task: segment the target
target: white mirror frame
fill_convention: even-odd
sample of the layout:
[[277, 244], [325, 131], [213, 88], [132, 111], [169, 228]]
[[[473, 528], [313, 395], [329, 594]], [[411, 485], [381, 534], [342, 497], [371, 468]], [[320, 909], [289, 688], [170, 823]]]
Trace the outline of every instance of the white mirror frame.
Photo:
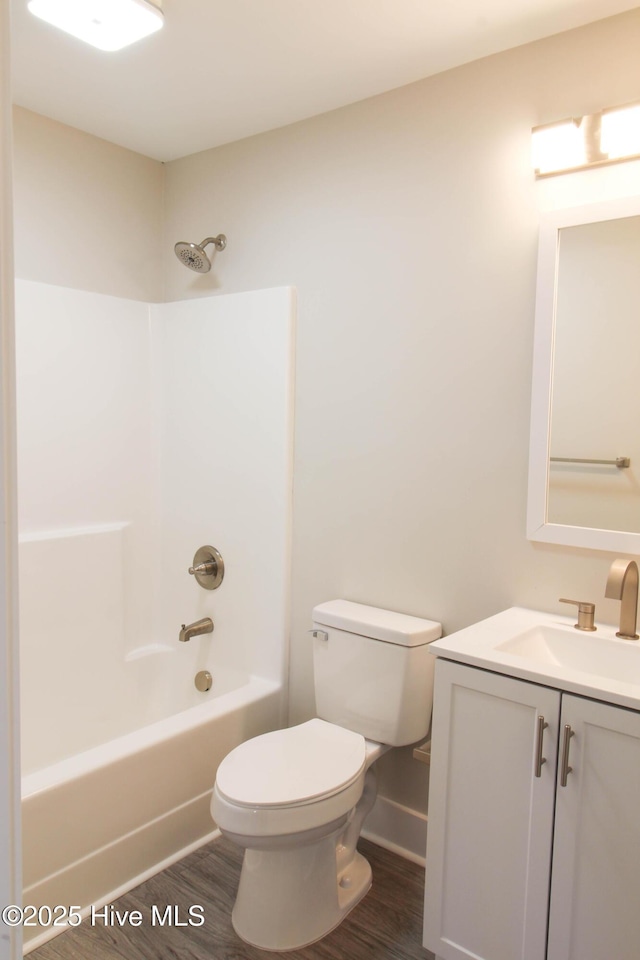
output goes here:
[[616, 553], [640, 554], [640, 534], [628, 532], [551, 523], [547, 521], [553, 357], [559, 243], [560, 229], [567, 227], [640, 215], [640, 196], [548, 212], [541, 217], [539, 241], [534, 340], [527, 525], [527, 537], [531, 540], [577, 547], [604, 550]]

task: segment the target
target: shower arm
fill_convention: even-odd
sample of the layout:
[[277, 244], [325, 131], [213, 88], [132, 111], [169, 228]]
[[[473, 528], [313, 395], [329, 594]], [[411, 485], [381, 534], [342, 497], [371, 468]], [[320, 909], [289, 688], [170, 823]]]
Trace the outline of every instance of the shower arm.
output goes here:
[[214, 237], [210, 237], [203, 240], [199, 246], [203, 249], [210, 244], [214, 244], [218, 251], [224, 250], [226, 246], [226, 237], [222, 234], [217, 235], [219, 236]]

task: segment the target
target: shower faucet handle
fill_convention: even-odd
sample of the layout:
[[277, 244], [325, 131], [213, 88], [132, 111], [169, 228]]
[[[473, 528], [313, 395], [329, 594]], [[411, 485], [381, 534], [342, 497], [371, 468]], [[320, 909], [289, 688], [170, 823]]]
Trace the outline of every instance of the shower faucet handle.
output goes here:
[[203, 546], [197, 550], [194, 556], [192, 565], [188, 569], [189, 574], [194, 576], [200, 586], [211, 591], [219, 586], [223, 579], [225, 570], [223, 558], [217, 549], [211, 546]]
[[190, 575], [214, 575], [217, 571], [217, 564], [212, 560], [210, 561], [203, 562], [195, 566], [191, 566], [187, 569]]

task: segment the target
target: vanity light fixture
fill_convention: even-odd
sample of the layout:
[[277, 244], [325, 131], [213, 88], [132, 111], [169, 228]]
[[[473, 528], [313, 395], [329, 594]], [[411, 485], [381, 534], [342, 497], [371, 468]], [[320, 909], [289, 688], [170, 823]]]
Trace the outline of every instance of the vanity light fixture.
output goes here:
[[533, 165], [537, 175], [543, 176], [553, 172], [582, 167], [586, 162], [584, 139], [580, 129], [580, 121], [566, 120], [546, 126], [534, 128], [532, 132], [532, 157]]
[[160, 30], [163, 25], [163, 15], [160, 0], [29, 0], [28, 8], [34, 15], [79, 39], [105, 51], [115, 51], [134, 43], [146, 36]]
[[602, 151], [607, 154], [610, 160], [626, 158], [635, 155], [640, 155], [640, 104], [634, 104], [626, 107], [609, 109], [602, 112], [600, 141]]
[[533, 128], [532, 133], [532, 162], [536, 177], [540, 178], [638, 158], [640, 154], [640, 102], [621, 107], [609, 108], [595, 114], [587, 115]]

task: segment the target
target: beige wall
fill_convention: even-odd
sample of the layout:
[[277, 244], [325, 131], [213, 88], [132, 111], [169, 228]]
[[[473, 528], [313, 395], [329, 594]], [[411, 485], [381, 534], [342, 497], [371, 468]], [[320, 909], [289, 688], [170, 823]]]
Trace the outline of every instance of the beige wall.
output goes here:
[[[299, 721], [313, 712], [311, 645], [307, 633], [312, 605], [333, 597], [344, 597], [442, 620], [448, 633], [515, 603], [559, 611], [558, 596], [597, 600], [599, 616], [613, 620], [617, 606], [603, 597], [609, 555], [529, 543], [525, 537], [528, 431], [538, 216], [536, 186], [528, 164], [531, 126], [638, 98], [639, 10], [635, 12], [502, 54], [308, 121], [167, 164], [165, 262], [168, 299], [291, 283], [298, 288], [297, 383], [291, 671], [291, 721]], [[424, 808], [427, 771], [402, 751], [384, 760], [382, 792], [408, 805]], [[188, 274], [169, 252], [172, 241], [218, 233], [226, 232], [229, 244], [207, 279]]]
[[20, 278], [146, 301], [162, 300], [161, 243], [163, 203], [163, 164], [26, 110], [16, 107], [14, 111], [14, 179], [16, 276]]
[[[312, 605], [333, 597], [344, 597], [442, 620], [447, 633], [515, 603], [559, 611], [559, 595], [597, 600], [599, 617], [614, 620], [618, 604], [603, 599], [608, 554], [529, 543], [525, 538], [526, 479], [539, 189], [529, 169], [530, 126], [639, 98], [640, 10], [499, 55], [317, 118], [165, 165], [163, 262], [158, 258], [162, 197], [162, 165], [21, 111], [17, 111], [17, 267], [22, 277], [150, 300], [162, 299], [161, 267], [168, 300], [291, 284], [298, 288], [297, 380], [290, 720], [297, 722], [313, 713], [311, 646], [307, 632]], [[382, 792], [410, 806], [425, 808], [428, 771], [403, 750], [383, 758]], [[181, 268], [170, 249], [176, 240], [198, 240], [222, 230], [229, 243], [206, 278]]]

